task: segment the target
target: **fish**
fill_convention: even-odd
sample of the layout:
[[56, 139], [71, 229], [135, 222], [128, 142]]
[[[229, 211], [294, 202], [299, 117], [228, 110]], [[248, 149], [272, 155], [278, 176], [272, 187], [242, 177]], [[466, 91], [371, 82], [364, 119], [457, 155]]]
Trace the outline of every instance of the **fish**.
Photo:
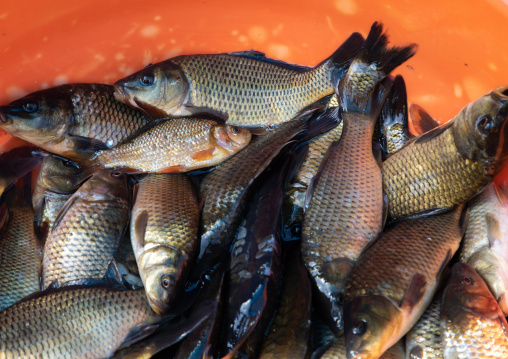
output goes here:
[[316, 290], [316, 303], [324, 318], [337, 335], [343, 330], [342, 304], [346, 279], [354, 263], [364, 247], [380, 233], [383, 227], [383, 192], [380, 166], [374, 157], [372, 150], [372, 139], [375, 124], [388, 91], [389, 82], [383, 80], [390, 71], [414, 55], [414, 46], [387, 48], [388, 41], [381, 24], [374, 23], [362, 49], [352, 63], [346, 75], [339, 84], [337, 93], [342, 114], [343, 130], [339, 141], [332, 142], [307, 192], [306, 205], [302, 229], [302, 252], [304, 261]]
[[379, 117], [379, 121], [381, 133], [380, 143], [385, 159], [403, 147], [408, 141], [410, 137], [408, 126], [408, 113], [406, 88], [404, 80], [401, 75], [396, 75], [393, 81], [392, 89], [383, 106]]
[[453, 210], [443, 214], [407, 220], [399, 222], [388, 229], [362, 253], [347, 281], [344, 310], [345, 334], [348, 359], [353, 358], [369, 359], [378, 357], [399, 340], [414, 326], [432, 300], [442, 279], [448, 264], [458, 248], [467, 225], [468, 213], [467, 207], [463, 203]]
[[44, 157], [33, 154], [38, 151], [38, 148], [33, 146], [23, 146], [21, 147], [14, 148], [4, 153], [0, 154], [0, 197], [10, 185], [11, 186], [17, 179], [21, 178], [34, 169], [40, 164]]
[[358, 33], [353, 33], [330, 57], [313, 68], [298, 66], [266, 58], [264, 54], [256, 51], [203, 55], [178, 56], [149, 66], [115, 83], [115, 95], [117, 99], [153, 115], [173, 117], [195, 115], [206, 113], [216, 116], [229, 125], [250, 128], [268, 128], [306, 114], [314, 108], [319, 100], [334, 93], [335, 82], [345, 74], [351, 62], [363, 43], [363, 37]]
[[116, 350], [140, 340], [150, 334], [156, 329], [162, 318], [154, 313], [149, 306], [143, 289], [133, 290], [122, 290], [107, 286], [69, 286], [57, 289], [51, 288], [33, 295], [0, 312], [0, 358], [18, 358], [22, 357], [43, 358], [69, 357], [76, 358], [102, 358], [111, 357]]
[[298, 243], [285, 250], [284, 258], [284, 265], [283, 278], [279, 300], [273, 320], [264, 340], [261, 346], [261, 353], [259, 357], [263, 359], [278, 358], [304, 358], [310, 345], [311, 295], [311, 285], [304, 265], [301, 258], [299, 245]]
[[463, 263], [456, 263], [452, 269], [452, 273], [444, 292], [440, 319], [441, 337], [443, 345], [444, 358], [508, 358], [508, 338], [507, 333], [508, 325], [504, 315], [485, 283], [472, 267]]
[[123, 279], [124, 284], [125, 284], [133, 289], [136, 289], [144, 286], [142, 281], [139, 275], [139, 271], [131, 242], [131, 239], [128, 230], [121, 239], [119, 243], [117, 251], [114, 258], [118, 269]]
[[132, 211], [130, 226], [131, 241], [140, 275], [144, 285], [149, 303], [154, 311], [160, 315], [168, 313], [178, 298], [179, 293], [184, 290], [184, 284], [197, 250], [199, 215], [200, 210], [196, 192], [186, 174], [150, 174], [138, 182], [137, 194]]
[[110, 85], [77, 83], [63, 85], [31, 93], [0, 108], [0, 128], [13, 136], [23, 139], [49, 152], [71, 159], [78, 160], [89, 156], [88, 150], [93, 147], [95, 142], [103, 143], [110, 147], [116, 146], [125, 138], [133, 134], [139, 129], [151, 121], [140, 112], [115, 99], [114, 94], [114, 87]]
[[261, 343], [276, 308], [276, 300], [280, 285], [282, 270], [280, 224], [279, 215], [282, 203], [283, 187], [293, 162], [282, 155], [271, 165], [270, 170], [261, 178], [259, 188], [250, 198], [235, 236], [231, 249], [228, 279], [228, 292], [224, 302], [228, 304], [224, 309], [222, 328], [221, 355], [226, 359], [231, 359], [237, 357], [258, 358], [261, 347]]
[[[316, 358], [325, 359], [347, 359], [346, 348], [344, 337], [340, 337], [322, 356], [313, 357], [313, 359], [318, 359]], [[403, 340], [401, 340], [387, 350], [383, 355], [378, 358], [382, 359], [402, 359], [406, 358], [406, 353]], [[416, 359], [415, 357], [410, 359]]]
[[115, 279], [119, 275], [113, 260], [119, 242], [127, 227], [130, 210], [130, 195], [126, 175], [119, 171], [105, 170], [96, 174], [81, 186], [68, 200], [59, 212], [44, 246], [42, 268], [42, 278], [43, 288], [63, 286], [67, 281], [76, 284], [84, 284], [90, 281], [106, 278], [106, 274], [111, 273]]
[[499, 87], [467, 105], [449, 122], [408, 142], [405, 147], [382, 163], [383, 185], [388, 201], [389, 216], [394, 220], [410, 216], [419, 216], [442, 212], [469, 200], [485, 188], [506, 163], [508, 159], [508, 142], [504, 140], [508, 134], [508, 126], [504, 126], [508, 115], [508, 87]]
[[472, 266], [486, 283], [505, 314], [508, 314], [508, 240], [508, 191], [492, 182], [480, 194], [468, 202], [471, 209], [470, 219], [460, 252], [459, 260]]
[[440, 316], [442, 300], [442, 290], [434, 296], [431, 303], [427, 308], [421, 317], [411, 330], [406, 334], [406, 347], [408, 359], [443, 359], [443, 349], [441, 340], [440, 323]]
[[44, 243], [47, 236], [50, 233], [58, 213], [72, 195], [80, 187], [74, 183], [74, 178], [82, 172], [77, 164], [64, 158], [50, 155], [44, 157], [35, 185], [32, 200], [34, 208], [36, 231], [41, 242]]
[[34, 214], [30, 202], [29, 194], [24, 192], [29, 189], [29, 180], [27, 184], [20, 184], [11, 188], [5, 193], [0, 208], [0, 312], [25, 297], [40, 290], [41, 247], [34, 230], [33, 219]]
[[128, 174], [145, 173], [179, 173], [216, 165], [244, 148], [251, 141], [251, 134], [249, 130], [221, 124], [212, 120], [201, 118], [181, 118], [154, 122], [146, 126], [135, 135], [114, 148], [95, 151], [88, 161], [82, 161], [81, 166], [86, 169], [83, 178], [102, 168], [111, 168], [122, 169]]
[[[200, 232], [200, 249], [193, 272], [190, 277], [189, 286], [203, 281], [209, 273], [224, 257], [231, 244], [237, 226], [248, 194], [257, 179], [287, 144], [300, 141], [326, 130], [335, 125], [335, 119], [326, 112], [321, 115], [316, 114], [308, 118], [300, 119], [283, 124], [261, 136], [256, 136], [246, 148], [224, 162], [208, 173], [201, 184], [200, 193], [202, 205]], [[301, 134], [304, 138], [296, 139]]]

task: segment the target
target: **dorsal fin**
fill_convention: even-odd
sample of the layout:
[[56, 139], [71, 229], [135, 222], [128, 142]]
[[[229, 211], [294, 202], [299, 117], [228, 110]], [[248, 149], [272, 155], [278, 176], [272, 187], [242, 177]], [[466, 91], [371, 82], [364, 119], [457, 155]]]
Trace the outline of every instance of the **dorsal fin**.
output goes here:
[[416, 136], [422, 135], [430, 131], [439, 126], [439, 122], [434, 119], [427, 111], [420, 106], [416, 104], [411, 104], [409, 110], [411, 121], [416, 132]]

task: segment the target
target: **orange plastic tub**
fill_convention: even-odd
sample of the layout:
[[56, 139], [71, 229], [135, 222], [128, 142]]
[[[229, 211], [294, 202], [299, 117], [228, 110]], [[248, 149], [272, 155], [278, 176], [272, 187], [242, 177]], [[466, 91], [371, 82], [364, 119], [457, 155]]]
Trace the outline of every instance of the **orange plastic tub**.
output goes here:
[[[214, 53], [254, 49], [264, 52], [269, 57], [299, 64], [312, 66], [329, 56], [354, 30], [366, 35], [373, 21], [383, 21], [395, 45], [414, 42], [419, 45], [417, 55], [396, 71], [404, 76], [407, 86], [409, 103], [418, 103], [442, 123], [449, 120], [466, 104], [493, 88], [508, 84], [508, 44], [506, 37], [508, 26], [508, 4], [500, 0], [457, 2], [430, 0], [419, 2], [404, 0], [369, 1], [365, 0], [292, 0], [243, 2], [230, 0], [208, 1], [126, 0], [73, 2], [62, 0], [40, 1], [6, 0], [0, 10], [0, 103], [4, 104], [33, 91], [69, 82], [93, 82], [112, 83], [148, 64], [181, 54]], [[0, 137], [0, 152], [19, 144], [20, 140], [5, 142], [11, 137], [4, 133]], [[508, 179], [508, 169], [500, 178]]]

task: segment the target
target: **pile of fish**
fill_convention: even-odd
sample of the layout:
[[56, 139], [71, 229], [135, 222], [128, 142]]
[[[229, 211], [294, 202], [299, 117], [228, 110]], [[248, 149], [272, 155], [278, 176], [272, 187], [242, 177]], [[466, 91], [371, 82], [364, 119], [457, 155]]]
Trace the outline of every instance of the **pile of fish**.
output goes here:
[[[374, 23], [366, 39], [354, 32], [330, 57], [312, 69], [273, 60], [256, 51], [209, 55], [180, 56], [150, 66], [111, 85], [71, 84], [35, 92], [0, 108], [0, 128], [32, 144], [0, 155], [0, 358], [147, 358], [153, 356], [183, 358], [508, 358], [508, 331], [508, 191], [492, 181], [508, 161], [508, 87], [498, 87], [465, 107], [451, 121], [441, 126], [417, 104], [408, 109], [404, 79], [389, 73], [415, 54], [416, 45], [391, 47], [380, 23]], [[418, 135], [408, 131], [408, 111]]]

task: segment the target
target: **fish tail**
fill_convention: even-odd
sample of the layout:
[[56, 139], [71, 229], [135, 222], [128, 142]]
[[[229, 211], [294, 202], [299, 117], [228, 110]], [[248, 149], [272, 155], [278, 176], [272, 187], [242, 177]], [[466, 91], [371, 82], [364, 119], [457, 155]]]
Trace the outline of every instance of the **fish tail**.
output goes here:
[[373, 112], [374, 110], [369, 104], [377, 84], [387, 76], [391, 71], [414, 55], [416, 50], [416, 45], [412, 44], [408, 46], [396, 47], [388, 48], [388, 37], [383, 31], [382, 24], [375, 22], [372, 27], [366, 40], [362, 48], [350, 66], [347, 74], [340, 82], [338, 88], [339, 103], [345, 109], [366, 112]]
[[352, 61], [361, 49], [363, 44], [365, 40], [363, 36], [357, 32], [353, 32], [349, 37], [330, 57], [317, 66], [319, 67], [325, 64], [331, 68], [331, 79], [335, 89], [339, 81], [346, 73]]

